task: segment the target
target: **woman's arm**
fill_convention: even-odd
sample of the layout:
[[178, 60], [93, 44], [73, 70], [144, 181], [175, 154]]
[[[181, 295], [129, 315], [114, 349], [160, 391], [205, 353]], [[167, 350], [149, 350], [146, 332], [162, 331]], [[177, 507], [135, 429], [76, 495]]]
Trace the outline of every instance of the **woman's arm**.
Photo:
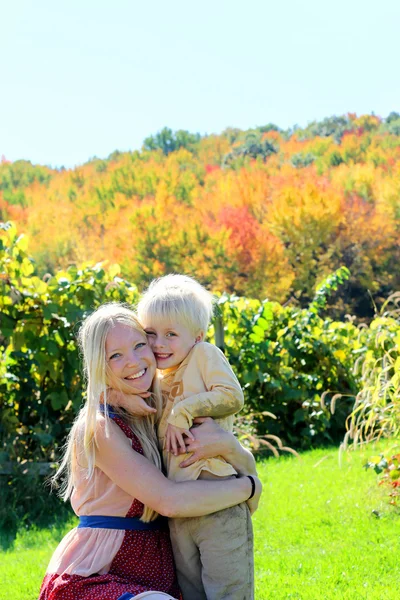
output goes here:
[[[186, 448], [188, 452], [194, 452], [191, 456], [179, 465], [183, 468], [190, 465], [202, 458], [208, 458], [220, 455], [229, 463], [242, 475], [250, 475], [257, 476], [256, 465], [254, 458], [250, 451], [243, 447], [234, 435], [224, 430], [210, 418], [196, 418], [195, 423], [201, 426], [190, 429], [195, 439], [185, 438]], [[261, 493], [260, 489], [260, 493], [255, 494], [247, 503], [252, 515], [257, 509]]]
[[[107, 437], [105, 431], [105, 422], [104, 418], [99, 418], [96, 434], [96, 466], [102, 470], [112, 481], [132, 497], [136, 498], [161, 514], [170, 517], [183, 517], [200, 516], [221, 510], [235, 505], [247, 500], [251, 492], [251, 482], [247, 477], [219, 482], [202, 480], [178, 483], [169, 480], [149, 461], [143, 456], [132, 449], [130, 441], [115, 423], [110, 422], [111, 435]], [[261, 494], [261, 483], [256, 479], [256, 496]]]
[[237, 472], [242, 475], [257, 475], [255, 459], [249, 450], [243, 447], [234, 435], [221, 428], [212, 418], [207, 417], [203, 418], [196, 418], [195, 423], [201, 426], [191, 428], [194, 439], [186, 438], [186, 451], [194, 453], [179, 465], [184, 468], [203, 458], [209, 458], [217, 456], [221, 456], [236, 469]]

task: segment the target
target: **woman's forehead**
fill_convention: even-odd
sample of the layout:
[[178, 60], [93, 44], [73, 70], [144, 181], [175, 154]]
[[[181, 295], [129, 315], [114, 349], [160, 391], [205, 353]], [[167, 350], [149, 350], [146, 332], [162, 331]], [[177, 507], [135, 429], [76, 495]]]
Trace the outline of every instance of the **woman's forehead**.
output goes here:
[[106, 347], [113, 345], [123, 345], [127, 343], [131, 343], [132, 341], [145, 339], [145, 335], [143, 331], [130, 326], [126, 324], [117, 323], [111, 327], [107, 335], [106, 340]]

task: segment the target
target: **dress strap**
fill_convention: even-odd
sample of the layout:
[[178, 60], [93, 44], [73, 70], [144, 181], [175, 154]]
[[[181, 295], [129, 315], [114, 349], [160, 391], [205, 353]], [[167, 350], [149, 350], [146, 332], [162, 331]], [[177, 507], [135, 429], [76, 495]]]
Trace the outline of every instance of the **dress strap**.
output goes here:
[[[114, 411], [114, 407], [112, 405], [108, 404], [107, 405], [108, 416], [113, 419], [114, 419], [120, 416]], [[105, 410], [104, 404], [100, 404], [99, 408], [100, 412], [104, 414]]]
[[80, 516], [78, 528], [89, 528], [110, 529], [127, 530], [150, 531], [155, 531], [165, 529], [167, 526], [167, 518], [160, 516], [156, 520], [149, 522], [143, 522], [137, 517], [126, 517], [106, 516], [95, 515], [91, 516]]

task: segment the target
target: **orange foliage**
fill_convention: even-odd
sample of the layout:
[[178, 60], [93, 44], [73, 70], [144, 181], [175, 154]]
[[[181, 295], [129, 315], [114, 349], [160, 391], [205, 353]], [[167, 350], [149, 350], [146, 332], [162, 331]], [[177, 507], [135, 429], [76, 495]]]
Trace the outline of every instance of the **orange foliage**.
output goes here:
[[[372, 115], [349, 115], [340, 139], [322, 134], [303, 136], [297, 133], [287, 137], [275, 131], [252, 136], [255, 144], [270, 142], [276, 150], [256, 157], [243, 155], [237, 166], [224, 167], [224, 156], [247, 141], [232, 129], [227, 134], [204, 137], [190, 150], [182, 148], [166, 156], [159, 150], [117, 154], [107, 160], [94, 160], [75, 169], [56, 172], [40, 167], [2, 162], [0, 166], [0, 213], [2, 220], [16, 220], [20, 230], [30, 235], [30, 248], [40, 271], [54, 270], [74, 262], [108, 260], [121, 264], [124, 275], [140, 285], [152, 278], [170, 271], [190, 273], [217, 291], [227, 291], [284, 301], [293, 295], [304, 300], [312, 296], [318, 280], [344, 263], [351, 269], [353, 283], [373, 291], [389, 287], [394, 290], [400, 285], [400, 273], [392, 267], [397, 263], [400, 208], [400, 138], [382, 130], [382, 120]], [[13, 172], [15, 165], [19, 179]]]

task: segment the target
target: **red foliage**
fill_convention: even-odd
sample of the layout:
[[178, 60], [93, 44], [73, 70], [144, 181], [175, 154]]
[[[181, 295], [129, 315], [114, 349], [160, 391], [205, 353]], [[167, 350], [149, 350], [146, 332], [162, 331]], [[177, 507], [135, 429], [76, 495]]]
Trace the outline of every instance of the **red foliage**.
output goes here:
[[215, 171], [221, 170], [219, 165], [215, 165], [207, 164], [205, 166], [206, 173], [209, 174]]
[[245, 206], [236, 207], [226, 206], [219, 211], [218, 219], [218, 223], [229, 231], [229, 245], [234, 251], [241, 265], [248, 268], [258, 252], [259, 245], [258, 240], [260, 232], [260, 228], [259, 224], [254, 217], [250, 214], [249, 209]]

